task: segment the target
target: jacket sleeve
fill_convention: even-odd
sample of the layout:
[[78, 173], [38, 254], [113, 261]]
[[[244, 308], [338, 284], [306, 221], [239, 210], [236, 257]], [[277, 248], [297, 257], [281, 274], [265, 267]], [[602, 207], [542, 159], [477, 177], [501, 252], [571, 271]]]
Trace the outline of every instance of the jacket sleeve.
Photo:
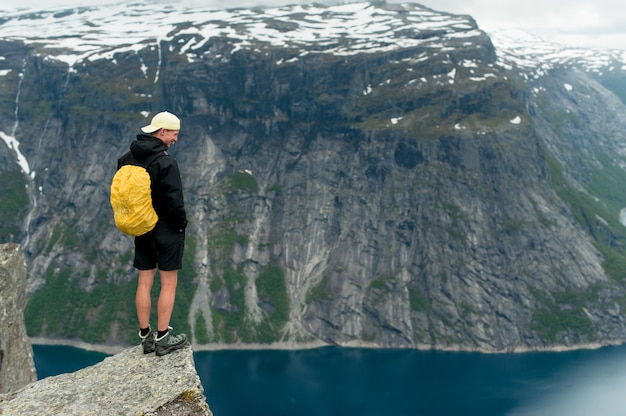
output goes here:
[[173, 157], [161, 158], [160, 160], [166, 159], [168, 163], [163, 163], [160, 170], [160, 176], [157, 188], [157, 201], [155, 201], [155, 209], [160, 218], [176, 229], [184, 230], [187, 225], [187, 219], [184, 206], [183, 187], [177, 162]]

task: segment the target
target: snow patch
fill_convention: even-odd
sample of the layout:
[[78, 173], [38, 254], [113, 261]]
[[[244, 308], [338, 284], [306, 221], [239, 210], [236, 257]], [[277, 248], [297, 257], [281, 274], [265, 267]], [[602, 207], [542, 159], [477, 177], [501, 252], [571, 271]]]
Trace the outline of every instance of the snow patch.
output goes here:
[[16, 138], [5, 133], [0, 130], [0, 137], [6, 144], [9, 148], [14, 150], [17, 156], [17, 163], [21, 168], [23, 172], [29, 176], [34, 179], [35, 171], [31, 172], [29, 164], [27, 160], [24, 155], [20, 152], [19, 147], [20, 144]]

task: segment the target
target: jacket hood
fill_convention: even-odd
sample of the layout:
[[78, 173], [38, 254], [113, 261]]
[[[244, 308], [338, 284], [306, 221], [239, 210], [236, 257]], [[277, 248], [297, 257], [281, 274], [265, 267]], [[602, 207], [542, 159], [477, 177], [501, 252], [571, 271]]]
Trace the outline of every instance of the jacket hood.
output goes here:
[[146, 134], [137, 134], [137, 140], [133, 141], [130, 146], [130, 150], [134, 158], [138, 160], [141, 160], [161, 151], [167, 150], [166, 144], [160, 140], [150, 135]]

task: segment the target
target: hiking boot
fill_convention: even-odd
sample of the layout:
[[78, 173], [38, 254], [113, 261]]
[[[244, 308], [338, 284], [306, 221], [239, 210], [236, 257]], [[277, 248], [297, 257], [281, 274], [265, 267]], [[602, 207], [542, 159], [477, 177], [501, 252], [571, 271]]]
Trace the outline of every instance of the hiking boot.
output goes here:
[[189, 343], [185, 334], [173, 335], [172, 332], [172, 327], [168, 327], [168, 332], [160, 338], [155, 337], [156, 349], [156, 355], [161, 356], [165, 355], [171, 352], [183, 348]]
[[148, 354], [154, 352], [156, 348], [155, 345], [155, 333], [151, 331], [146, 335], [144, 336], [141, 335], [141, 331], [139, 331], [139, 336], [141, 340], [141, 345], [143, 348], [143, 352], [144, 354]]

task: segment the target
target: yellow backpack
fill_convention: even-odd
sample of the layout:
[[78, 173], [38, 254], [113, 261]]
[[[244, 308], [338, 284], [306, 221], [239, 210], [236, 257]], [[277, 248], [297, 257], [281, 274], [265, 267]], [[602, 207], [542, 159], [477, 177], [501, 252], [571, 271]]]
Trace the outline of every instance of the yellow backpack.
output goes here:
[[149, 157], [142, 163], [124, 165], [117, 170], [111, 182], [110, 195], [110, 202], [113, 210], [116, 227], [124, 233], [133, 236], [141, 236], [152, 230], [158, 221], [158, 216], [152, 205], [151, 180], [147, 168], [154, 160], [167, 153], [161, 152]]

